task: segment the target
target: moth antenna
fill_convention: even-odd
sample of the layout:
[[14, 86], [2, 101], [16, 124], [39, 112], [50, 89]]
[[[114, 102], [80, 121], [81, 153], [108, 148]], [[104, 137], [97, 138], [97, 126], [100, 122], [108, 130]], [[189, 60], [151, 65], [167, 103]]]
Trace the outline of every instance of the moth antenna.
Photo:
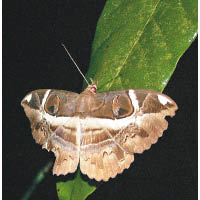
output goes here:
[[81, 71], [76, 63], [67, 49], [64, 44], [61, 44], [64, 48], [70, 58], [74, 64], [77, 68], [80, 73], [88, 85], [89, 85], [89, 83]]

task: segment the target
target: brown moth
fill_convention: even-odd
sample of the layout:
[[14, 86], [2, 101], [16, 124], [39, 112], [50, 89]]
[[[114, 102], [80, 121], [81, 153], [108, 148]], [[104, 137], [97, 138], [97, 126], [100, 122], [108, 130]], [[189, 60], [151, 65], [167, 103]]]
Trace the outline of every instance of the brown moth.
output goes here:
[[46, 149], [55, 153], [56, 159], [53, 170], [53, 174], [60, 175], [64, 175], [75, 172], [80, 161], [80, 168], [81, 172], [98, 181], [108, 181], [109, 178], [114, 177], [125, 169], [129, 168], [130, 164], [134, 161], [134, 153], [141, 153], [145, 150], [149, 149], [151, 145], [157, 142], [158, 138], [162, 136], [163, 131], [167, 129], [168, 124], [164, 117], [169, 116], [173, 117], [178, 107], [174, 101], [166, 95], [156, 92], [148, 90], [130, 90], [112, 91], [96, 93], [97, 85], [91, 84], [80, 94], [62, 90], [41, 89], [31, 92], [22, 100], [21, 104], [24, 108], [26, 114], [30, 121], [34, 139]]
[[[170, 98], [164, 94], [148, 90], [128, 90], [112, 91], [97, 93], [97, 86], [93, 82], [80, 94], [62, 90], [44, 89], [36, 90], [28, 94], [21, 102], [26, 114], [30, 121], [33, 135], [36, 142], [42, 145], [42, 147], [50, 151], [54, 152], [56, 159], [53, 169], [53, 174], [60, 175], [65, 175], [76, 171], [79, 163], [81, 172], [88, 175], [89, 178], [99, 180], [107, 181], [130, 167], [130, 165], [134, 160], [134, 153], [140, 153], [150, 148], [152, 144], [156, 143], [158, 139], [168, 127], [168, 123], [165, 119], [166, 116], [174, 116], [175, 112], [178, 108], [175, 102]], [[67, 50], [66, 50], [73, 62], [77, 66]]]

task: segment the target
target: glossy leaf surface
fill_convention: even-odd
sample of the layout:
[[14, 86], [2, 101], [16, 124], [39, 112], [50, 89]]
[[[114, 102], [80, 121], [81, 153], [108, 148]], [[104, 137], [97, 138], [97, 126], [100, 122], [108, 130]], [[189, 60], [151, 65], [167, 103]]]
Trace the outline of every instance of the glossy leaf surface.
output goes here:
[[197, 35], [197, 0], [167, 0], [163, 1], [159, 0], [129, 0], [125, 1], [121, 0], [107, 1], [105, 8], [99, 20], [93, 44], [91, 60], [87, 78], [91, 77], [96, 81], [98, 81], [99, 91], [114, 90], [136, 88], [150, 89], [160, 91], [164, 89], [174, 70], [179, 59], [190, 45]]

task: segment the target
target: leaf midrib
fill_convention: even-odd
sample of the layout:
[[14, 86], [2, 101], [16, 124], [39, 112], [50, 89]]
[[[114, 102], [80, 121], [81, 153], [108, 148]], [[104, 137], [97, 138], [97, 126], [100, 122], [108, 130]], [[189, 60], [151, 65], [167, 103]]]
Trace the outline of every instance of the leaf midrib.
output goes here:
[[130, 49], [130, 50], [127, 55], [125, 59], [124, 60], [123, 64], [122, 65], [118, 67], [118, 71], [115, 76], [110, 80], [112, 80], [110, 84], [109, 83], [109, 88], [107, 89], [110, 89], [112, 87], [113, 83], [119, 75], [120, 72], [125, 64], [126, 64], [129, 57], [132, 51], [137, 44], [140, 39], [141, 38], [143, 34], [145, 29], [149, 22], [152, 18], [158, 5], [160, 2], [160, 0], [158, 0], [158, 1], [155, 6], [149, 18], [144, 26], [143, 31], [142, 29], [140, 36], [139, 34], [138, 38]]

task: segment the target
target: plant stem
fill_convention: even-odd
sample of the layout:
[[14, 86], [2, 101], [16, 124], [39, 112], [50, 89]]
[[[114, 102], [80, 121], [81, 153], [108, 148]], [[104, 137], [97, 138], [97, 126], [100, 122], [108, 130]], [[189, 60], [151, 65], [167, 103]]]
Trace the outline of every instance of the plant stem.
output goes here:
[[39, 183], [45, 178], [45, 174], [49, 171], [53, 163], [54, 162], [50, 161], [39, 171], [34, 179], [32, 184], [23, 196], [21, 200], [28, 200], [33, 192], [36, 188]]

